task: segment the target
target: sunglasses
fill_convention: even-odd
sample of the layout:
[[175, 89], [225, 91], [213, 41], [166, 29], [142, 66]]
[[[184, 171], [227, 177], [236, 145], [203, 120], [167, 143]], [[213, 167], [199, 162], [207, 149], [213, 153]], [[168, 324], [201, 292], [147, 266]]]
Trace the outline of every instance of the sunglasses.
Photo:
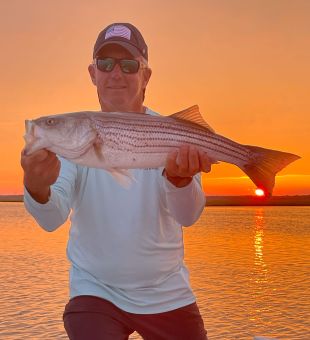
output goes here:
[[95, 61], [97, 67], [100, 71], [105, 72], [111, 72], [114, 68], [117, 63], [120, 67], [123, 73], [132, 74], [137, 73], [140, 67], [142, 68], [146, 68], [146, 66], [142, 64], [137, 60], [131, 59], [120, 59], [109, 57], [105, 57], [107, 58], [96, 58]]

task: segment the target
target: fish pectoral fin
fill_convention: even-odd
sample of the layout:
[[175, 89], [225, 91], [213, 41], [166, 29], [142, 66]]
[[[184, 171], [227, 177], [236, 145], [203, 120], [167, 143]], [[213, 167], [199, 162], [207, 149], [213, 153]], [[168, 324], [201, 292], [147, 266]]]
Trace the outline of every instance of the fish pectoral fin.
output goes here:
[[215, 130], [205, 121], [200, 112], [199, 109], [198, 105], [194, 105], [194, 106], [188, 108], [182, 111], [173, 114], [168, 117], [170, 117], [188, 121], [199, 125], [205, 128], [210, 132], [215, 133]]
[[107, 172], [123, 187], [127, 189], [129, 189], [133, 182], [136, 182], [136, 180], [130, 170], [122, 169], [118, 169], [113, 168], [109, 169], [106, 169]]
[[103, 162], [104, 160], [104, 156], [102, 150], [102, 143], [97, 141], [95, 141], [93, 145], [95, 154], [99, 161]]

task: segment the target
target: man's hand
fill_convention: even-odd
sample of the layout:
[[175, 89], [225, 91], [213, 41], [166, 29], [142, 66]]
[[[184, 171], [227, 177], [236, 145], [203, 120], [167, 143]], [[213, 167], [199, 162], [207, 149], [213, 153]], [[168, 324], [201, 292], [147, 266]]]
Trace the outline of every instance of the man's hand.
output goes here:
[[30, 194], [36, 201], [40, 203], [44, 203], [48, 202], [50, 193], [50, 187], [57, 179], [59, 175], [60, 169], [60, 162], [55, 153], [42, 149], [28, 156], [24, 155], [24, 149], [21, 153], [21, 165], [24, 171], [24, 184]]
[[210, 172], [212, 163], [206, 153], [196, 147], [192, 146], [185, 145], [180, 147], [178, 151], [175, 151], [169, 154], [166, 161], [166, 165], [164, 171], [164, 176], [173, 184], [177, 187], [183, 187], [187, 185], [191, 182], [193, 176], [199, 172]]

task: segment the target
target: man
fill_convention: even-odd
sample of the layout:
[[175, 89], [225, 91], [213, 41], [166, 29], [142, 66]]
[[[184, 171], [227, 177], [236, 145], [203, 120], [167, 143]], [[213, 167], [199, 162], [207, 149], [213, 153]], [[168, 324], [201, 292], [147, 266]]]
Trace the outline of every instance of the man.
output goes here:
[[[78, 166], [46, 150], [40, 150], [29, 156], [22, 154], [21, 163], [24, 170], [25, 206], [45, 230], [52, 231], [64, 223], [71, 210], [71, 226], [67, 252], [71, 264], [70, 273], [70, 299], [64, 311], [64, 325], [70, 340], [116, 340], [127, 339], [132, 332], [137, 331], [144, 339], [155, 340], [207, 339], [202, 319], [189, 284], [188, 272], [183, 262], [182, 225], [191, 225], [197, 220], [205, 205], [205, 200], [200, 183], [200, 171], [210, 172], [210, 162], [206, 154], [195, 148], [184, 145], [176, 152], [169, 154], [164, 169], [137, 169], [132, 171], [136, 180], [129, 189], [124, 189], [104, 170]], [[148, 65], [148, 48], [140, 32], [133, 25], [126, 23], [115, 23], [105, 28], [99, 35], [94, 47], [93, 62], [89, 67], [91, 79], [97, 90], [102, 112], [119, 111], [155, 115], [153, 111], [143, 106], [145, 90], [151, 75]]]

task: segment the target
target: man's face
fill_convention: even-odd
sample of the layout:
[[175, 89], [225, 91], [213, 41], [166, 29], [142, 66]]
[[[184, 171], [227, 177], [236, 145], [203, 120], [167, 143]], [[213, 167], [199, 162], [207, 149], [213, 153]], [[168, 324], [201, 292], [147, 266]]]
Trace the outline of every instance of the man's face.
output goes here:
[[[116, 64], [111, 72], [102, 72], [94, 65], [89, 65], [89, 71], [93, 82], [97, 87], [99, 97], [102, 111], [111, 112], [115, 111], [128, 112], [143, 112], [143, 92], [147, 84], [151, 74], [151, 69], [140, 68], [137, 73], [130, 74], [122, 72], [120, 65]], [[98, 54], [99, 58], [108, 57], [122, 59], [136, 59], [125, 49], [118, 45], [114, 45], [110, 44], [103, 48]]]

